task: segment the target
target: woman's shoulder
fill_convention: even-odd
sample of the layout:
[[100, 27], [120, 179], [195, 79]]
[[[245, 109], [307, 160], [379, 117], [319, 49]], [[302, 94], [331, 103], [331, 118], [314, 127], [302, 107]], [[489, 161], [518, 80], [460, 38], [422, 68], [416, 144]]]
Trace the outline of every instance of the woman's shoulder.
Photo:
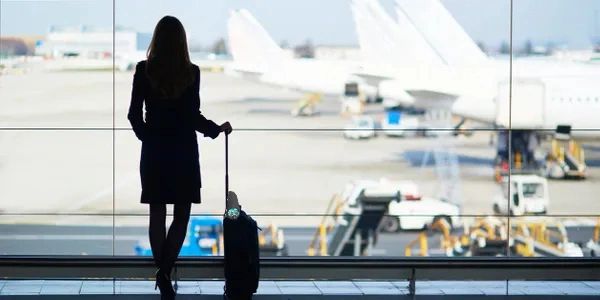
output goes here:
[[139, 61], [136, 65], [136, 70], [141, 70], [145, 69], [147, 61], [146, 60], [143, 60]]
[[194, 81], [199, 82], [200, 80], [201, 75], [199, 74], [201, 73], [200, 69], [197, 65], [192, 63], [191, 65]]

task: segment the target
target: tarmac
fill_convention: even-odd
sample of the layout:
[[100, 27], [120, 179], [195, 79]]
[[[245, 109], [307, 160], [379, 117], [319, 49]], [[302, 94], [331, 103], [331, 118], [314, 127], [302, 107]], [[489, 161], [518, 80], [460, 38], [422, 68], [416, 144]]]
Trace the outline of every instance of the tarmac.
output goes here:
[[[410, 180], [418, 183], [421, 194], [436, 197], [440, 192], [441, 182], [432, 159], [426, 160], [427, 155], [441, 146], [457, 155], [459, 163], [459, 189], [464, 216], [492, 215], [492, 198], [501, 190], [493, 179], [493, 162], [495, 151], [493, 130], [476, 130], [471, 137], [462, 136], [448, 139], [442, 144], [436, 137], [389, 138], [381, 132], [376, 138], [356, 141], [343, 139], [343, 129], [350, 121], [349, 117], [341, 116], [339, 99], [326, 98], [317, 106], [318, 114], [311, 117], [291, 117], [290, 112], [304, 95], [298, 92], [247, 81], [220, 73], [204, 72], [202, 76], [202, 113], [217, 122], [230, 121], [234, 129], [230, 139], [230, 188], [237, 192], [244, 209], [256, 215], [267, 214], [261, 221], [288, 226], [316, 226], [330, 199], [336, 193], [341, 193], [346, 184], [355, 179], [378, 179], [384, 177], [395, 180]], [[98, 215], [122, 215], [121, 222], [131, 225], [145, 224], [146, 205], [140, 205], [139, 156], [141, 143], [133, 135], [126, 118], [131, 88], [132, 72], [116, 72], [113, 96], [112, 72], [100, 71], [49, 72], [34, 64], [22, 74], [3, 74], [0, 78], [0, 163], [0, 212], [18, 215], [3, 216], [1, 223], [9, 224], [94, 224]], [[550, 204], [547, 219], [573, 215], [572, 222], [591, 225], [600, 208], [597, 195], [600, 191], [599, 142], [586, 142], [588, 165], [588, 179], [580, 181], [550, 180]], [[222, 136], [213, 141], [199, 135], [203, 184], [201, 205], [194, 205], [193, 212], [197, 214], [221, 214], [224, 206], [224, 142]], [[385, 115], [380, 103], [367, 106], [366, 114], [380, 120]], [[466, 128], [478, 126], [467, 122]]]

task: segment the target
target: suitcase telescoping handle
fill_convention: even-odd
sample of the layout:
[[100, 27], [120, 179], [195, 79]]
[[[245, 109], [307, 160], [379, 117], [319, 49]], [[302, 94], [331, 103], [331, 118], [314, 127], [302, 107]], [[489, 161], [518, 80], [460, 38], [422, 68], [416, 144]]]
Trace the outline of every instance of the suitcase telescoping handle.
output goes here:
[[241, 208], [237, 199], [237, 195], [233, 192], [229, 192], [229, 186], [228, 163], [228, 136], [226, 133], [225, 138], [225, 212], [226, 210], [225, 216], [230, 219], [237, 219], [240, 214]]
[[228, 135], [229, 134], [225, 133], [225, 201], [227, 201], [227, 198], [229, 190], [229, 186], [228, 169]]

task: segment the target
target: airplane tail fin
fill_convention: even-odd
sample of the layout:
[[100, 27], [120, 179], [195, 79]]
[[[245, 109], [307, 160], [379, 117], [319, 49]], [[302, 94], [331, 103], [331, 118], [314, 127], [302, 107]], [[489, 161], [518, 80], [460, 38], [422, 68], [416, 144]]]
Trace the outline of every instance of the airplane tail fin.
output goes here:
[[285, 53], [264, 28], [254, 17], [250, 12], [244, 9], [231, 11], [228, 21], [228, 36], [230, 51], [238, 68], [251, 72], [258, 73], [262, 73], [266, 71], [265, 69], [276, 64], [280, 60], [285, 58]]
[[387, 57], [391, 55], [393, 45], [392, 44], [390, 38], [385, 36], [385, 34], [373, 35], [373, 32], [381, 31], [382, 30], [374, 20], [372, 15], [367, 11], [368, 9], [365, 5], [364, 1], [352, 1], [351, 8], [352, 13], [361, 53], [362, 53], [363, 59], [380, 64], [384, 64]]
[[442, 64], [443, 62], [441, 58], [419, 33], [415, 27], [407, 20], [400, 19], [400, 25], [387, 13], [377, 0], [353, 0], [351, 6], [361, 49], [366, 59], [377, 62], [387, 64], [394, 64], [397, 66], [414, 66], [420, 64]]
[[487, 56], [475, 43], [439, 0], [396, 0], [396, 11], [399, 19], [404, 19], [409, 20], [424, 38], [436, 51], [444, 60], [448, 65], [467, 65], [482, 64], [487, 60]]

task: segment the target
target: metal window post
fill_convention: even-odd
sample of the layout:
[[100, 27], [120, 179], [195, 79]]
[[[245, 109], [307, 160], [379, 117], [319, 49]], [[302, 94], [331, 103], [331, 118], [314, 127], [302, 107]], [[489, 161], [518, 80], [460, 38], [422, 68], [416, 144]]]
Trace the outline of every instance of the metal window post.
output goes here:
[[409, 294], [414, 296], [416, 291], [416, 272], [414, 268], [411, 268], [411, 274], [409, 280]]
[[354, 256], [360, 256], [361, 242], [361, 234], [360, 230], [357, 230], [354, 237]]

